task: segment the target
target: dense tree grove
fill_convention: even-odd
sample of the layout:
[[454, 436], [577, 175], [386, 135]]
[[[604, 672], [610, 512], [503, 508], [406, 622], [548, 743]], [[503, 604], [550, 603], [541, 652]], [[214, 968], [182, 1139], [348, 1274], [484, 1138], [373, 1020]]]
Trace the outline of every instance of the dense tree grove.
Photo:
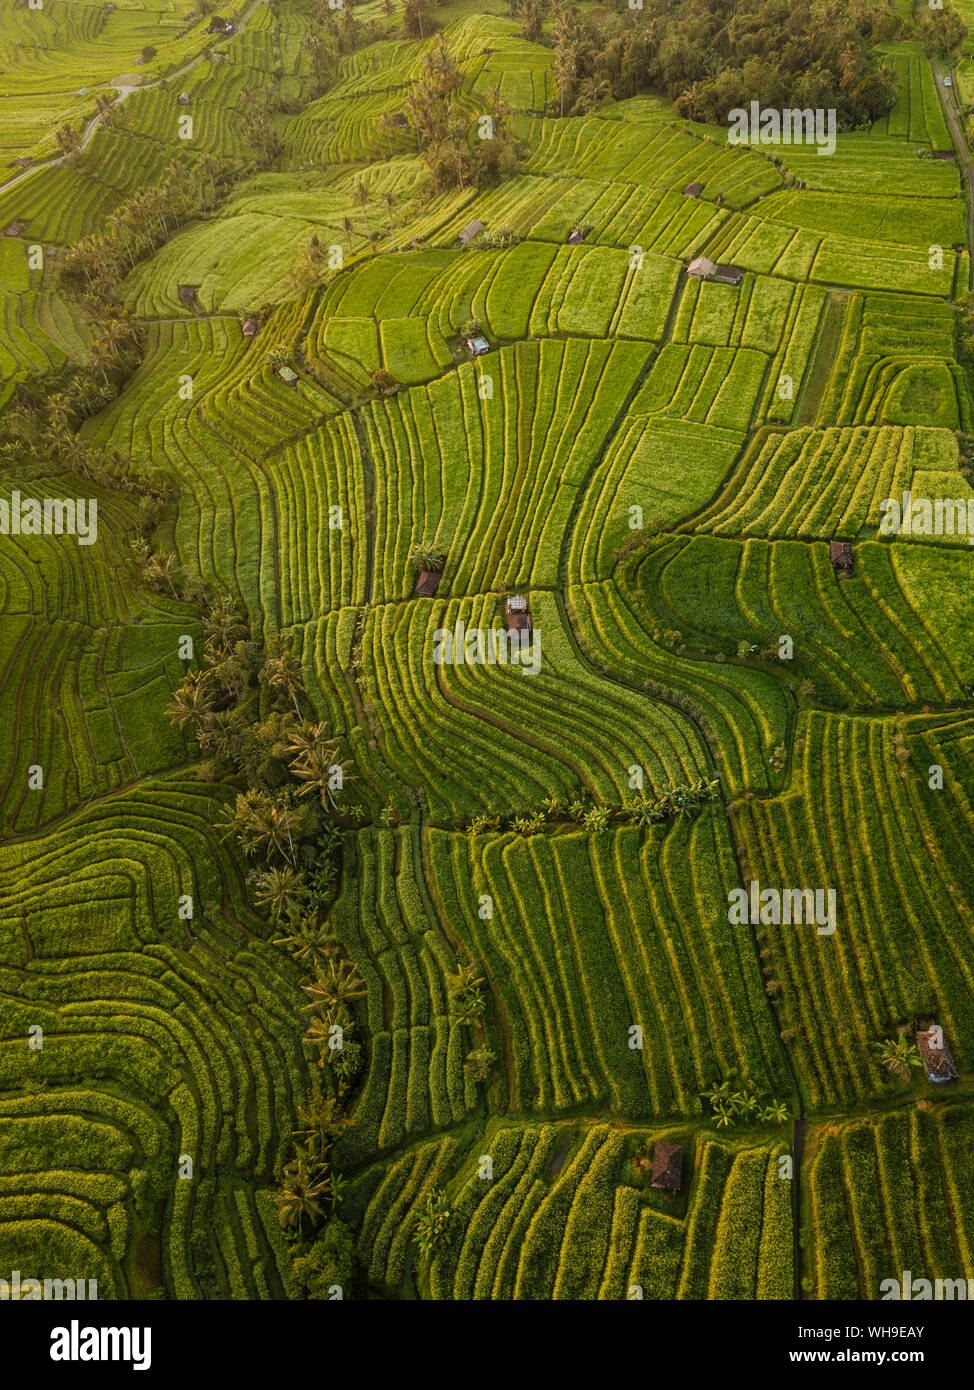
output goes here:
[[[565, 5], [552, 6], [559, 114], [581, 114], [610, 99], [624, 99], [649, 88], [664, 91], [683, 117], [723, 125], [730, 110], [756, 101], [763, 107], [835, 108], [839, 129], [850, 129], [879, 119], [894, 101], [894, 76], [871, 52], [873, 45], [906, 36], [906, 22], [887, 1], [874, 5], [833, 0], [739, 0], [732, 6], [725, 0], [644, 0], [642, 9], [623, 9], [619, 16], [585, 16]], [[945, 51], [964, 37], [964, 25], [947, 11], [929, 23], [929, 43]], [[544, 0], [526, 0], [515, 8], [523, 23], [523, 36], [536, 39], [540, 36]]]
[[516, 172], [521, 156], [520, 143], [514, 136], [508, 119], [510, 112], [498, 87], [487, 92], [483, 116], [474, 126], [458, 105], [462, 80], [460, 69], [442, 38], [422, 59], [422, 76], [412, 87], [404, 103], [412, 128], [416, 131], [433, 188], [437, 191], [471, 186], [488, 187]]

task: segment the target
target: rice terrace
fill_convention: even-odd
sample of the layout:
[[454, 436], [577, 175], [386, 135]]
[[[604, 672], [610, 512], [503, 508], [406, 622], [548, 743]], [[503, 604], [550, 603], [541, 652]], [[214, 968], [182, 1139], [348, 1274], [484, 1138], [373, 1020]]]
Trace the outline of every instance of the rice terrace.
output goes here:
[[974, 152], [974, 0], [234, 0], [0, 0], [0, 1299], [165, 1300], [909, 1301], [974, 1296], [974, 302], [971, 266]]

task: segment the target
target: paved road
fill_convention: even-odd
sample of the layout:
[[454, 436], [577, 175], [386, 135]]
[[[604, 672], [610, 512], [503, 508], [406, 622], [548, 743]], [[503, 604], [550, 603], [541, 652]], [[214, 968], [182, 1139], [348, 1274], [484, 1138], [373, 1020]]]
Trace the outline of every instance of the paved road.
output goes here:
[[[968, 211], [968, 248], [971, 254], [970, 276], [974, 277], [974, 161], [966, 139], [962, 120], [955, 108], [957, 89], [955, 84], [948, 88], [943, 87], [943, 77], [949, 69], [942, 69], [936, 60], [931, 59], [935, 82], [941, 98], [952, 133], [961, 169], [967, 185]], [[952, 74], [952, 83], [956, 83], [956, 78]]]

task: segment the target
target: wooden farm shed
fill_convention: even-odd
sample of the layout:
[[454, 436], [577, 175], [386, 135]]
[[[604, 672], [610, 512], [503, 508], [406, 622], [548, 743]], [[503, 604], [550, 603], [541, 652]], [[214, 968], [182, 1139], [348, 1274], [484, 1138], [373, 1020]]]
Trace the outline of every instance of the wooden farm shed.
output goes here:
[[194, 304], [196, 301], [197, 286], [185, 284], [178, 287], [178, 297], [181, 304]]
[[688, 277], [699, 279], [708, 279], [714, 269], [714, 263], [704, 256], [698, 257], [689, 264], [687, 271]]
[[484, 229], [485, 224], [480, 221], [475, 219], [468, 224], [459, 234], [459, 239], [464, 246], [469, 246]]
[[279, 367], [278, 374], [282, 380], [289, 385], [296, 385], [299, 379], [297, 374], [289, 365], [285, 364]]
[[259, 332], [259, 326], [257, 318], [251, 315], [244, 318], [242, 325], [242, 333], [247, 338], [253, 338]]
[[690, 198], [698, 198], [703, 189], [703, 184], [698, 182], [690, 182], [682, 191], [684, 196]]
[[942, 1083], [958, 1078], [958, 1070], [941, 1028], [935, 1026], [925, 1031], [918, 1031], [916, 1037], [917, 1047], [929, 1082]]
[[830, 544], [830, 561], [835, 572], [851, 572], [853, 565], [853, 555], [851, 542], [834, 540]]
[[714, 266], [710, 277], [713, 281], [736, 286], [741, 283], [744, 273], [742, 269], [732, 265], [718, 264]]
[[651, 1180], [651, 1186], [658, 1190], [674, 1192], [679, 1191], [682, 1183], [683, 1147], [669, 1141], [659, 1140], [654, 1144]]
[[568, 238], [568, 244], [575, 246], [580, 245], [585, 239], [588, 233], [588, 229], [576, 228], [572, 232]]
[[442, 576], [440, 571], [436, 570], [422, 569], [419, 574], [414, 590], [415, 596], [432, 597], [436, 593]]

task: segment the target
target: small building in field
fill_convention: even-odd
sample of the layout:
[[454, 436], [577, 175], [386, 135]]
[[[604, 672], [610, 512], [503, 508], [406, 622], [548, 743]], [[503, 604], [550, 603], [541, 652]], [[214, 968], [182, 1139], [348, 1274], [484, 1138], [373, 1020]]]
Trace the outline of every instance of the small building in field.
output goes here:
[[507, 631], [517, 633], [517, 645], [523, 649], [529, 647], [531, 642], [532, 622], [527, 597], [522, 595], [514, 595], [507, 599], [505, 605], [505, 619]]
[[186, 284], [178, 286], [178, 297], [181, 304], [195, 304], [197, 291], [197, 286]]
[[690, 198], [695, 198], [699, 197], [703, 189], [703, 184], [698, 182], [690, 182], [682, 191], [684, 196]]
[[442, 577], [441, 570], [421, 569], [418, 576], [414, 591], [415, 596], [431, 597], [435, 595]]
[[17, 219], [5, 228], [4, 235], [11, 237], [20, 237], [26, 232], [27, 224], [23, 219]]
[[716, 282], [736, 286], [742, 282], [744, 273], [742, 269], [732, 265], [718, 264], [714, 266], [710, 278]]
[[917, 1032], [916, 1042], [928, 1081], [938, 1084], [957, 1079], [958, 1071], [954, 1060], [941, 1028], [935, 1025], [929, 1029]]
[[189, 104], [190, 98], [187, 92], [184, 91], [179, 94], [177, 99], [178, 103], [184, 105]]
[[243, 336], [249, 339], [255, 337], [259, 331], [259, 324], [257, 318], [252, 315], [248, 315], [243, 320], [241, 329]]
[[568, 244], [574, 246], [580, 245], [588, 235], [590, 228], [586, 227], [576, 227], [571, 233], [568, 238]]
[[682, 1182], [683, 1152], [682, 1147], [669, 1141], [659, 1140], [654, 1144], [651, 1180], [651, 1185], [654, 1189], [671, 1192], [679, 1192]]
[[409, 129], [409, 124], [408, 119], [405, 113], [401, 112], [396, 112], [391, 118], [392, 125], [398, 129]]
[[212, 16], [206, 32], [209, 34], [227, 34], [232, 33], [234, 28], [233, 23], [218, 16]]
[[481, 334], [473, 336], [467, 340], [467, 346], [470, 351], [475, 357], [483, 355], [490, 351], [490, 345], [488, 339]]
[[835, 573], [850, 573], [853, 567], [853, 555], [851, 543], [846, 541], [832, 540], [830, 544], [830, 561]]
[[459, 240], [465, 246], [469, 246], [484, 229], [485, 225], [480, 221], [475, 219], [468, 224], [459, 234]]
[[33, 160], [31, 156], [24, 156], [14, 159], [13, 163], [15, 167], [23, 168], [27, 168], [31, 167]]
[[288, 364], [282, 364], [278, 370], [278, 374], [282, 380], [289, 385], [296, 385], [299, 379], [297, 374]]
[[704, 256], [699, 256], [689, 264], [687, 271], [687, 275], [692, 278], [703, 280], [709, 278], [714, 269], [714, 263]]

